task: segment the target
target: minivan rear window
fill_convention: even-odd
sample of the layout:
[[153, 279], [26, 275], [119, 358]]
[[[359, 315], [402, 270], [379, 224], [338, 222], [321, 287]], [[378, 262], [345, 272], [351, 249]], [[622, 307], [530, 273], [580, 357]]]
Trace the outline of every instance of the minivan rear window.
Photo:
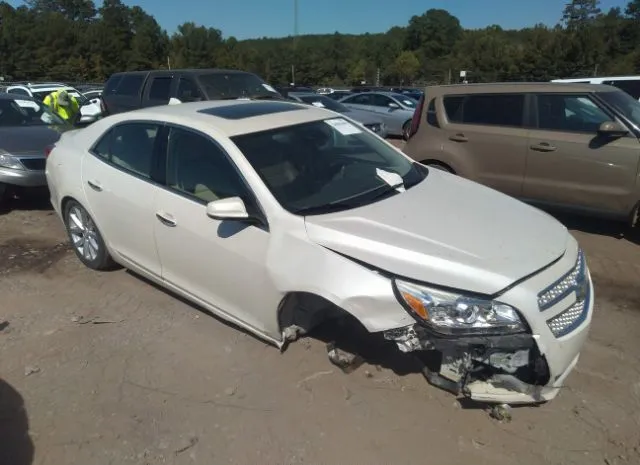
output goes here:
[[106, 94], [115, 93], [116, 90], [122, 78], [122, 75], [115, 75], [108, 79], [108, 80], [105, 86], [104, 93]]
[[466, 96], [444, 97], [445, 108], [449, 122], [466, 124], [511, 127], [523, 127], [525, 94], [472, 94]]
[[140, 91], [144, 81], [145, 76], [141, 74], [133, 74], [129, 75], [124, 75], [121, 80], [115, 92], [119, 95], [132, 96], [138, 95]]

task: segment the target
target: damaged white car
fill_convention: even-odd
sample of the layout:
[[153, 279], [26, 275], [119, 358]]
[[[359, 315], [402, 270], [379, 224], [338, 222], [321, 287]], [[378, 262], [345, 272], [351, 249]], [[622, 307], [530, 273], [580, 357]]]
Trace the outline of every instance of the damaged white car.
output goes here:
[[439, 365], [427, 372], [430, 382], [480, 401], [496, 403], [533, 403], [553, 399], [576, 363], [589, 329], [593, 307], [593, 288], [583, 253], [565, 227], [543, 212], [483, 186], [413, 162], [388, 143], [346, 117], [315, 107], [280, 101], [224, 101], [156, 107], [108, 117], [83, 130], [65, 133], [47, 157], [47, 175], [53, 205], [65, 224], [79, 259], [90, 268], [105, 269], [116, 261], [282, 348], [326, 319], [345, 313], [355, 317], [370, 333], [381, 333], [406, 353], [432, 351], [441, 355]]

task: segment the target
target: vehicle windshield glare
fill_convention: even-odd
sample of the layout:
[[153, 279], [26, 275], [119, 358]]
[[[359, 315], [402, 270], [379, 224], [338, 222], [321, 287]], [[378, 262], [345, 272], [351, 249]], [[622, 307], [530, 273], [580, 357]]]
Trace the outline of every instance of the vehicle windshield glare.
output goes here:
[[613, 91], [598, 93], [599, 97], [630, 121], [640, 130], [640, 102], [623, 91]]
[[215, 100], [227, 99], [277, 97], [278, 93], [270, 86], [257, 76], [249, 73], [226, 73], [221, 72], [217, 73], [200, 74], [198, 78], [204, 89], [208, 99]]
[[345, 113], [350, 111], [346, 106], [330, 98], [320, 95], [313, 96], [300, 96], [299, 98], [305, 103], [315, 106], [323, 108], [340, 113]]
[[23, 99], [0, 99], [0, 127], [47, 125], [62, 125], [66, 124], [60, 117], [51, 112], [48, 108], [38, 101]]
[[396, 94], [394, 94], [393, 97], [394, 98], [405, 106], [409, 108], [415, 108], [417, 104], [415, 100], [410, 97], [406, 95]]
[[417, 163], [413, 163], [378, 137], [363, 130], [342, 118], [331, 118], [312, 122], [232, 137], [232, 140], [244, 155], [280, 204], [289, 212], [300, 215], [320, 214], [359, 207], [399, 192], [396, 185], [399, 179], [406, 190], [425, 179], [427, 170]]

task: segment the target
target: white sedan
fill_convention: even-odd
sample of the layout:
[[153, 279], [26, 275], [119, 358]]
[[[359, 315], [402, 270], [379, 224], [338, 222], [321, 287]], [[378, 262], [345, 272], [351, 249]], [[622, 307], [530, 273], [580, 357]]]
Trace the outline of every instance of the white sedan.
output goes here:
[[380, 333], [403, 352], [439, 351], [443, 354], [441, 366], [427, 371], [430, 382], [481, 401], [519, 404], [553, 399], [576, 363], [592, 317], [593, 289], [584, 257], [572, 235], [553, 218], [518, 201], [470, 181], [416, 164], [382, 139], [348, 118], [321, 108], [280, 101], [210, 101], [173, 106], [155, 107], [108, 117], [87, 128], [65, 133], [49, 155], [46, 172], [53, 206], [62, 218], [79, 259], [91, 269], [105, 269], [118, 262], [282, 348], [327, 318], [350, 314], [372, 333]]

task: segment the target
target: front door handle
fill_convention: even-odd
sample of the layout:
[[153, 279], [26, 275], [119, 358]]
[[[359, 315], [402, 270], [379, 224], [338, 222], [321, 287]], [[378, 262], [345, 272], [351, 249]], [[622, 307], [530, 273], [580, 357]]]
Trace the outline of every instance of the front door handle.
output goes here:
[[99, 192], [103, 190], [101, 185], [98, 182], [89, 180], [88, 179], [87, 183], [92, 189]]
[[530, 149], [534, 151], [543, 152], [552, 152], [558, 149], [554, 146], [553, 146], [546, 142], [541, 142], [538, 144], [534, 144], [530, 146]]
[[459, 133], [449, 137], [449, 138], [451, 141], [460, 142], [467, 142], [468, 140], [468, 138], [461, 133]]
[[156, 212], [156, 216], [159, 221], [166, 226], [170, 227], [174, 227], [178, 224], [177, 223], [173, 217], [163, 212]]

